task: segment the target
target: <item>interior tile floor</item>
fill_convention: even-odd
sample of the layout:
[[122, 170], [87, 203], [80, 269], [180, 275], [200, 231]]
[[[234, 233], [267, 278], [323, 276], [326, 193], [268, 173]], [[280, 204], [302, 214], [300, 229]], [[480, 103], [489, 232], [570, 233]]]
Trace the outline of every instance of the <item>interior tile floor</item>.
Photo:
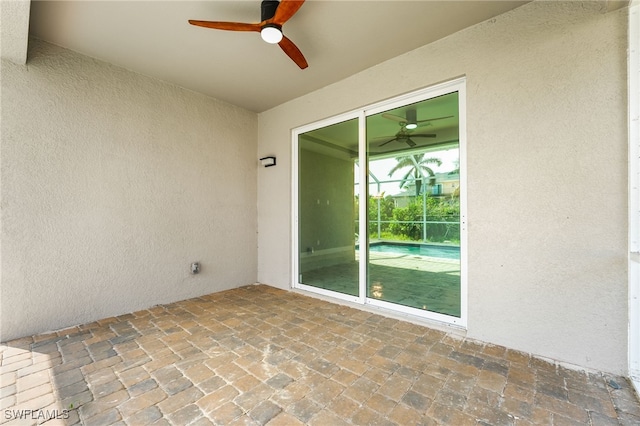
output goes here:
[[[393, 253], [381, 253], [371, 252], [368, 266], [369, 284], [368, 297], [422, 310], [427, 310], [460, 318], [461, 308], [460, 260]], [[354, 296], [359, 293], [359, 265], [357, 257], [355, 261], [340, 263], [305, 271], [301, 276], [303, 284]]]
[[640, 404], [626, 379], [601, 373], [570, 370], [513, 350], [463, 339], [443, 332], [294, 293], [263, 286], [249, 286], [153, 308], [52, 333], [5, 342], [0, 346], [1, 424], [75, 424], [98, 425], [116, 424], [233, 425], [532, 425], [640, 425]]

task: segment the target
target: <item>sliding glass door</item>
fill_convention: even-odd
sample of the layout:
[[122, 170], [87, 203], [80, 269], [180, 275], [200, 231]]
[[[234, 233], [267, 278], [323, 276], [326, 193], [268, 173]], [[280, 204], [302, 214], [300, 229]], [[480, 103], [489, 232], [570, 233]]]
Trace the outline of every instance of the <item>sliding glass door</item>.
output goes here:
[[372, 305], [464, 326], [466, 322], [465, 238], [464, 159], [464, 79], [405, 96], [294, 131], [294, 278], [294, 287], [359, 303]]

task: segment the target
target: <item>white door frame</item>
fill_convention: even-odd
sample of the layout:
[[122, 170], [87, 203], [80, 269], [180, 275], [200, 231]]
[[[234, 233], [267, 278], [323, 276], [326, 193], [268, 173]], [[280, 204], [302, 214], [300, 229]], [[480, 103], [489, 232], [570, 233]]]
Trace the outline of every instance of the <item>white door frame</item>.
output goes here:
[[628, 357], [629, 365], [629, 376], [636, 390], [640, 395], [640, 0], [633, 0], [629, 5], [628, 44], [628, 66], [629, 154], [629, 257], [628, 261], [629, 299]]

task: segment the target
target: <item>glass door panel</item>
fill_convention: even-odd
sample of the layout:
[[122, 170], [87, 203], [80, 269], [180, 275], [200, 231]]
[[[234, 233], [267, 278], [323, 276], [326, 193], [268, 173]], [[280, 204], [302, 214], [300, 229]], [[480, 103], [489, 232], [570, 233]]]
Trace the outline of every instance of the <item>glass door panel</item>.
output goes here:
[[298, 283], [352, 296], [359, 296], [359, 271], [357, 255], [358, 211], [356, 162], [358, 158], [358, 118], [299, 134], [298, 140]]
[[368, 203], [368, 265], [367, 296], [372, 303], [380, 301], [460, 318], [461, 314], [460, 245], [460, 159], [458, 91], [368, 116], [366, 120], [367, 149], [369, 174]]

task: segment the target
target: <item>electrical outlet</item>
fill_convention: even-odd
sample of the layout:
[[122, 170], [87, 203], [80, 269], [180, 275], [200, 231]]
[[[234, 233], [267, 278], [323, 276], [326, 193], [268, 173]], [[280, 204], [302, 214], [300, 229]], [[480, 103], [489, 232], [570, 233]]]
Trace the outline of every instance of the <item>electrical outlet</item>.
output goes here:
[[191, 264], [191, 274], [198, 274], [200, 271], [200, 266], [199, 262], [195, 262]]

